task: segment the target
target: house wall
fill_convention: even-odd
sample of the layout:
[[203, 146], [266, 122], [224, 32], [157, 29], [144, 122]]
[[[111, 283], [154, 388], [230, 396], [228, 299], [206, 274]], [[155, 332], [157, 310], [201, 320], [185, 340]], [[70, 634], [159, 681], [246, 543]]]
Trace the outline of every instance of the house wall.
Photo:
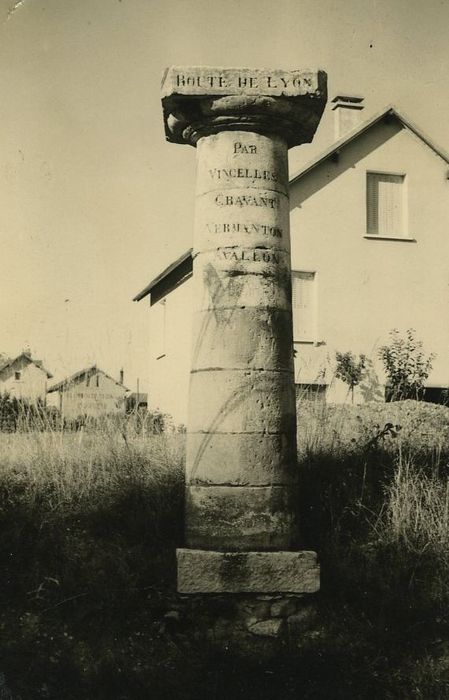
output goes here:
[[192, 282], [190, 278], [150, 308], [150, 362], [149, 409], [153, 410], [157, 409], [170, 414], [176, 424], [186, 423], [192, 336]]
[[[378, 348], [389, 341], [389, 330], [414, 328], [426, 351], [437, 353], [428, 385], [449, 386], [449, 325], [446, 321], [449, 311], [449, 224], [449, 182], [446, 178], [448, 165], [416, 136], [393, 120], [390, 124], [380, 123], [342, 149], [338, 161], [327, 160], [291, 185], [292, 270], [315, 272], [316, 298], [316, 343], [296, 343], [295, 375], [297, 383], [304, 384], [317, 381], [328, 384], [327, 401], [346, 401], [348, 396], [348, 388], [334, 377], [336, 351], [364, 353], [373, 360], [373, 371], [355, 395], [356, 400], [384, 399], [384, 378], [381, 364], [377, 356]], [[186, 422], [191, 334], [191, 283], [190, 279], [165, 297], [165, 342], [163, 355], [156, 359], [156, 353], [160, 351], [160, 301], [151, 308], [150, 408], [157, 407], [172, 414], [176, 422]], [[366, 171], [406, 174], [406, 181], [409, 240], [366, 239]]]
[[[292, 186], [291, 201], [292, 256], [294, 269], [316, 271], [317, 315], [316, 345], [296, 344], [296, 381], [306, 382], [315, 380], [321, 367], [327, 367], [327, 381], [332, 380], [335, 351], [364, 352], [372, 359], [380, 382], [385, 381], [377, 355], [378, 348], [389, 341], [389, 330], [414, 328], [426, 351], [437, 353], [429, 385], [449, 386], [449, 326], [446, 322], [449, 310], [449, 270], [447, 264], [449, 253], [449, 182], [446, 178], [448, 165], [410, 131], [393, 124], [380, 124], [341, 151], [338, 163], [328, 159]], [[404, 174], [408, 215], [408, 236], [414, 240], [366, 239], [366, 171]], [[342, 399], [347, 392], [340, 382], [333, 382], [328, 400]]]
[[95, 417], [105, 414], [111, 414], [124, 412], [125, 408], [124, 398], [127, 390], [100, 372], [88, 378], [84, 377], [82, 381], [70, 384], [63, 389], [49, 393], [49, 404], [56, 406], [64, 417], [70, 420], [82, 416], [90, 416]]
[[[47, 376], [46, 372], [24, 358], [20, 358], [14, 362], [12, 366], [3, 370], [0, 377], [0, 392], [9, 394], [13, 397], [30, 401], [35, 401], [38, 399], [45, 401], [47, 389]], [[20, 379], [15, 379], [16, 372], [20, 372]]]

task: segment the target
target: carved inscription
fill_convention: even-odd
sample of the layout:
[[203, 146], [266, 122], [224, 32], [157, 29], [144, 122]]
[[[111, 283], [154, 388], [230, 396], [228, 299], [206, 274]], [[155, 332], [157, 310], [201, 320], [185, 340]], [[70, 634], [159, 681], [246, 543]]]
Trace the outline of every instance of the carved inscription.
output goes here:
[[222, 193], [216, 194], [215, 201], [216, 205], [221, 207], [226, 206], [234, 206], [243, 207], [248, 206], [263, 207], [273, 209], [280, 209], [280, 201], [279, 197], [260, 196], [247, 194], [237, 195], [226, 195]]
[[180, 72], [176, 73], [175, 82], [177, 87], [203, 88], [204, 90], [217, 89], [235, 89], [242, 90], [246, 89], [263, 91], [266, 90], [286, 90], [291, 89], [296, 90], [308, 88], [309, 89], [313, 87], [314, 80], [312, 75], [300, 75], [288, 73], [272, 75], [261, 72], [257, 74], [243, 73], [238, 73], [229, 70], [221, 74], [194, 73]]
[[229, 261], [236, 261], [274, 263], [279, 263], [279, 258], [277, 253], [259, 248], [252, 249], [232, 248], [219, 248], [216, 252], [217, 258]]
[[235, 234], [242, 233], [263, 235], [268, 236], [272, 236], [276, 238], [282, 238], [283, 233], [281, 228], [279, 227], [255, 223], [244, 223], [235, 222], [231, 223], [207, 223], [206, 226], [209, 232], [209, 233], [222, 234]]
[[209, 174], [212, 180], [230, 180], [234, 178], [245, 178], [253, 180], [261, 180], [271, 182], [279, 182], [279, 175], [275, 172], [267, 170], [262, 170], [255, 168], [245, 168], [239, 167], [237, 168], [217, 168], [209, 169]]
[[[211, 180], [224, 187], [227, 182], [232, 181], [232, 189], [213, 192], [213, 204], [223, 211], [216, 217], [220, 219], [224, 212], [227, 221], [213, 221], [205, 222], [205, 226], [209, 234], [219, 236], [220, 247], [215, 251], [218, 259], [239, 264], [236, 274], [242, 273], [241, 263], [265, 263], [278, 264], [280, 252], [271, 250], [272, 243], [267, 242], [267, 247], [263, 246], [262, 236], [268, 240], [283, 239], [283, 229], [276, 222], [282, 223], [283, 219], [280, 214], [286, 203], [283, 193], [279, 192], [277, 183], [283, 180], [286, 175], [281, 175], [282, 171], [271, 170], [269, 163], [265, 170], [263, 154], [258, 153], [258, 143], [242, 140], [233, 140], [231, 147], [233, 156], [243, 156], [243, 164], [238, 166], [212, 167], [207, 172]], [[245, 214], [238, 213], [238, 209], [254, 208], [259, 208], [259, 211], [248, 212], [251, 221], [239, 221], [240, 217], [244, 218]], [[252, 248], [242, 246], [242, 234], [255, 237]], [[228, 236], [236, 236], [240, 245], [225, 245]], [[254, 155], [258, 156], [256, 162], [259, 167], [251, 167], [250, 163]], [[257, 222], [258, 218], [265, 219], [265, 223]], [[235, 215], [237, 221], [232, 221]], [[245, 159], [249, 163], [247, 168]], [[233, 182], [235, 178], [240, 182]], [[226, 212], [222, 208], [228, 208]]]
[[253, 144], [249, 144], [245, 145], [240, 142], [235, 142], [234, 145], [234, 154], [256, 154], [257, 152], [257, 146]]

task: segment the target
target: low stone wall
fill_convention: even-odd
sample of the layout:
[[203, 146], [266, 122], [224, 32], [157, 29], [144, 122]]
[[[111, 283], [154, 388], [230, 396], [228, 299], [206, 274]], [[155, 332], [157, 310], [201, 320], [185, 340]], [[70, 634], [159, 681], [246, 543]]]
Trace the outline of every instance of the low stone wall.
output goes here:
[[173, 609], [166, 613], [164, 621], [168, 631], [187, 633], [199, 641], [205, 641], [221, 650], [231, 649], [246, 654], [271, 654], [284, 649], [300, 648], [312, 644], [320, 638], [321, 632], [316, 596], [308, 594], [289, 594], [275, 595], [271, 594], [221, 595], [183, 595], [179, 594], [173, 602]]

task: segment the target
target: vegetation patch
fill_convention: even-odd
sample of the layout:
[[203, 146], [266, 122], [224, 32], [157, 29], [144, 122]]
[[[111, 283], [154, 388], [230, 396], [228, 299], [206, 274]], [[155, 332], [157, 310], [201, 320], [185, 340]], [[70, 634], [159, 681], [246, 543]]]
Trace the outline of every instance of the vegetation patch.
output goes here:
[[207, 627], [207, 613], [178, 597], [175, 585], [175, 547], [182, 544], [184, 434], [144, 435], [128, 424], [76, 431], [30, 431], [0, 434], [0, 564], [3, 575], [0, 614], [0, 696], [25, 699], [111, 699], [292, 698], [449, 698], [448, 536], [449, 408], [409, 400], [395, 403], [334, 407], [306, 401], [299, 407], [298, 443], [303, 546], [319, 551], [322, 569], [322, 589], [316, 598], [319, 613], [303, 644], [283, 646], [273, 655], [244, 653], [230, 645], [217, 650], [205, 634], [197, 634], [199, 621]]

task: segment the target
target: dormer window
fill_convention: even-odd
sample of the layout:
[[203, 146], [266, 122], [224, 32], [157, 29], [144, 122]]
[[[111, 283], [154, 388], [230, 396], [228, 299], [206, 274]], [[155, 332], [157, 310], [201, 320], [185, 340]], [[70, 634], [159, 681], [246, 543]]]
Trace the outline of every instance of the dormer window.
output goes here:
[[405, 176], [401, 174], [392, 174], [373, 172], [368, 172], [366, 185], [367, 219], [366, 235], [381, 238], [407, 238], [406, 223]]
[[18, 381], [21, 379], [21, 373], [20, 371], [16, 371], [15, 374], [15, 380]]

